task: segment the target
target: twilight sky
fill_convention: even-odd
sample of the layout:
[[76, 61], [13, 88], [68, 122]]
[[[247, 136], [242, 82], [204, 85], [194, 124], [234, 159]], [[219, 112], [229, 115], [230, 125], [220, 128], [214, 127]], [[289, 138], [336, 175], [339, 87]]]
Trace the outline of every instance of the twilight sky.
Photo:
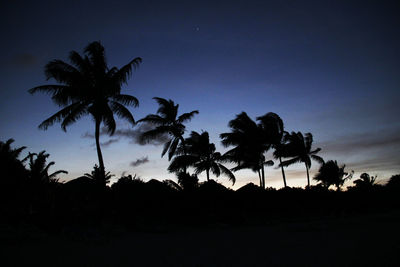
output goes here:
[[[99, 40], [105, 47], [109, 65], [120, 67], [135, 57], [142, 56], [143, 62], [122, 92], [136, 96], [140, 102], [139, 108], [131, 109], [136, 120], [156, 111], [157, 105], [152, 97], [170, 98], [180, 105], [180, 112], [187, 112], [197, 109], [201, 112], [187, 126], [187, 131], [208, 131], [218, 150], [225, 151], [220, 145], [219, 134], [228, 131], [227, 124], [238, 113], [245, 110], [253, 119], [270, 111], [279, 114], [284, 121], [286, 131], [311, 132], [314, 136], [314, 146], [323, 148], [320, 154], [325, 160], [334, 159], [354, 171], [357, 178], [363, 171], [377, 176], [382, 181], [400, 172], [400, 108], [398, 104], [400, 93], [400, 1], [139, 1], [16, 1], [1, 1], [0, 8], [0, 30], [2, 36], [0, 44], [0, 140], [15, 139], [15, 146], [27, 146], [25, 153], [46, 150], [56, 164], [52, 170], [64, 169], [70, 172], [62, 178], [71, 179], [90, 171], [97, 160], [93, 136], [94, 124], [89, 117], [80, 120], [64, 133], [57, 124], [43, 132], [36, 127], [59, 109], [47, 95], [30, 95], [26, 90], [47, 83], [43, 71], [46, 63], [54, 59], [66, 60], [70, 50], [81, 52], [88, 43]], [[130, 129], [125, 122], [120, 122], [116, 128], [121, 130], [111, 137], [104, 134], [101, 138], [106, 168], [118, 177], [124, 172], [138, 175], [145, 179], [174, 179], [174, 175], [167, 172], [168, 160], [160, 157], [162, 147], [158, 144], [141, 145], [134, 141], [139, 128]], [[305, 167], [299, 164], [286, 168], [289, 186], [304, 186], [306, 182]], [[280, 171], [276, 165], [267, 169], [267, 186], [283, 187]], [[236, 188], [250, 182], [258, 183], [257, 175], [249, 171], [236, 172], [237, 179]], [[318, 163], [313, 162], [311, 176], [318, 170]], [[221, 177], [217, 180], [231, 187], [226, 178]]]

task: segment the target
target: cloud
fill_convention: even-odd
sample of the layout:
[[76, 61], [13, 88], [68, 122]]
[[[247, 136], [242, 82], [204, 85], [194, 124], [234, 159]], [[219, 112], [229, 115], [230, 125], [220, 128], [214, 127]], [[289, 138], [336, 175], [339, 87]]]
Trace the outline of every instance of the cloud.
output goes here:
[[[147, 123], [142, 123], [138, 125], [137, 125], [132, 129], [128, 128], [122, 129], [117, 129], [112, 136], [124, 138], [128, 139], [130, 143], [135, 144], [141, 145], [145, 145], [149, 144], [157, 146], [161, 145], [169, 141], [169, 139], [168, 135], [163, 135], [159, 136], [154, 139], [147, 141], [143, 140], [141, 137], [144, 132], [154, 129], [154, 125]], [[86, 132], [80, 137], [85, 138], [94, 138], [94, 135], [88, 132]], [[101, 136], [105, 135], [109, 135], [105, 127], [102, 127], [100, 134]]]
[[353, 152], [364, 151], [368, 149], [379, 149], [396, 146], [396, 147], [400, 147], [400, 133], [392, 131], [394, 132], [389, 132], [377, 133], [379, 132], [371, 133], [356, 134], [345, 136], [343, 136], [336, 139], [325, 142], [318, 143], [317, 145], [330, 151], [330, 152], [339, 153], [346, 152], [344, 153]]
[[147, 156], [145, 157], [143, 157], [136, 160], [130, 163], [130, 166], [135, 167], [140, 166], [138, 165], [142, 165], [148, 162], [149, 162], [149, 160]]
[[108, 139], [110, 140], [101, 143], [101, 146], [106, 147], [110, 146], [110, 145], [119, 141], [119, 138], [115, 138], [111, 139]]
[[389, 130], [383, 130], [379, 132], [362, 133], [345, 136], [332, 140], [315, 144], [315, 147], [321, 147], [322, 149], [321, 153], [327, 155], [325, 160], [337, 158], [339, 164], [345, 164], [350, 168], [356, 171], [370, 171], [374, 170], [385, 171], [393, 171], [400, 170], [400, 136], [397, 131]]
[[82, 137], [80, 138], [86, 138], [93, 139], [94, 137], [94, 135], [89, 133], [90, 132], [86, 132], [80, 136]]

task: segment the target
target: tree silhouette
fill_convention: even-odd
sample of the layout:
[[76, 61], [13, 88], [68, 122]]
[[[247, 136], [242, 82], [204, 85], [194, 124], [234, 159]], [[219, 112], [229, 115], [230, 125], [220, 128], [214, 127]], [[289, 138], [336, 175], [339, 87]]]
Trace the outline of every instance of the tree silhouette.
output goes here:
[[11, 145], [14, 141], [13, 139], [8, 139], [6, 142], [0, 141], [0, 166], [4, 176], [4, 178], [9, 178], [8, 175], [15, 175], [17, 171], [18, 172], [20, 173], [24, 171], [25, 169], [22, 162], [26, 160], [26, 157], [23, 161], [19, 160], [19, 157], [22, 151], [27, 148], [25, 146], [17, 148], [12, 148]]
[[200, 113], [196, 110], [178, 116], [178, 112], [179, 104], [175, 104], [174, 101], [161, 98], [157, 97], [152, 98], [155, 99], [159, 105], [159, 107], [156, 114], [150, 114], [137, 122], [147, 122], [155, 125], [155, 128], [143, 133], [141, 137], [144, 141], [149, 140], [168, 134], [170, 136], [170, 140], [166, 143], [164, 145], [162, 152], [162, 158], [168, 151], [168, 159], [171, 160], [179, 144], [179, 143], [184, 144], [184, 140], [183, 136], [185, 129], [184, 123], [190, 121], [194, 115]]
[[46, 154], [46, 151], [42, 151], [39, 153], [29, 153], [28, 158], [29, 159], [28, 164], [29, 169], [28, 170], [28, 176], [30, 181], [36, 184], [45, 184], [54, 183], [58, 182], [57, 175], [62, 173], [67, 174], [69, 173], [64, 170], [59, 170], [54, 172], [50, 174], [48, 172], [50, 167], [56, 163], [53, 161], [47, 164], [47, 159], [49, 156], [49, 154]]
[[110, 182], [110, 178], [115, 175], [110, 174], [110, 172], [104, 172], [104, 176], [97, 164], [95, 164], [91, 173], [92, 174], [85, 173], [84, 176], [92, 179], [100, 184], [105, 186], [107, 184]]
[[322, 164], [324, 163], [324, 160], [320, 157], [316, 155], [321, 149], [319, 148], [312, 150], [313, 137], [311, 133], [307, 133], [303, 136], [302, 132], [293, 132], [290, 134], [286, 134], [285, 137], [284, 144], [281, 148], [280, 156], [291, 159], [283, 161], [279, 166], [288, 166], [297, 163], [301, 162], [305, 164], [306, 168], [307, 178], [307, 182], [309, 188], [310, 185], [309, 170], [311, 166], [311, 159], [312, 159]]
[[[270, 112], [262, 116], [256, 118], [260, 122], [260, 126], [261, 126], [268, 141], [272, 146], [275, 150], [273, 155], [277, 160], [278, 158], [281, 165], [282, 161], [282, 156], [281, 156], [284, 139], [284, 134], [286, 133], [284, 130], [284, 125], [282, 119], [276, 113]], [[284, 187], [287, 187], [286, 178], [284, 170], [284, 166], [280, 165], [284, 184]]]
[[356, 185], [356, 187], [365, 189], [373, 187], [377, 178], [377, 176], [371, 176], [367, 173], [362, 173], [360, 176], [360, 178], [352, 182]]
[[206, 172], [207, 181], [210, 181], [210, 171], [218, 177], [221, 173], [227, 176], [232, 183], [235, 184], [235, 177], [231, 171], [220, 163], [224, 161], [220, 153], [216, 151], [215, 145], [210, 142], [208, 132], [203, 132], [200, 134], [194, 131], [192, 131], [189, 138], [185, 139], [184, 143], [182, 143], [177, 150], [177, 154], [172, 161], [168, 169], [171, 172], [177, 172], [181, 170], [186, 170], [187, 167], [193, 167], [196, 174]]
[[56, 85], [46, 85], [35, 87], [28, 91], [32, 94], [39, 92], [50, 94], [53, 101], [62, 108], [62, 109], [41, 123], [38, 128], [45, 130], [50, 126], [57, 122], [61, 122], [61, 127], [65, 132], [67, 127], [72, 124], [85, 115], [91, 115], [95, 122], [95, 136], [97, 153], [101, 172], [104, 173], [104, 164], [99, 139], [101, 122], [105, 125], [109, 134], [112, 135], [116, 128], [116, 123], [114, 119], [114, 114], [134, 125], [135, 121], [131, 113], [125, 106], [132, 106], [137, 107], [139, 102], [135, 97], [129, 95], [121, 94], [121, 86], [126, 83], [132, 72], [132, 68], [136, 68], [142, 60], [138, 57], [134, 59], [120, 69], [116, 67], [109, 68], [106, 61], [104, 48], [100, 42], [92, 42], [84, 50], [85, 55], [83, 57], [73, 50], [69, 56], [72, 65], [68, 64], [61, 60], [54, 60], [48, 63], [45, 67], [46, 80], [53, 79], [60, 83]]
[[337, 190], [340, 190], [340, 188], [344, 183], [347, 180], [351, 179], [353, 174], [353, 170], [350, 174], [344, 171], [345, 167], [345, 164], [340, 167], [338, 166], [337, 161], [329, 160], [320, 167], [318, 172], [313, 179], [317, 181], [321, 182], [322, 185], [327, 188], [332, 185], [336, 186]]
[[273, 161], [266, 161], [264, 153], [271, 147], [271, 143], [268, 140], [268, 136], [264, 134], [263, 128], [255, 122], [244, 112], [242, 112], [236, 116], [236, 118], [230, 121], [228, 125], [232, 132], [220, 134], [221, 142], [225, 147], [234, 146], [234, 147], [226, 152], [222, 157], [226, 160], [238, 164], [231, 170], [236, 171], [243, 169], [250, 169], [255, 172], [257, 172], [260, 180], [260, 186], [265, 188], [265, 178], [264, 165], [270, 166], [273, 165]]

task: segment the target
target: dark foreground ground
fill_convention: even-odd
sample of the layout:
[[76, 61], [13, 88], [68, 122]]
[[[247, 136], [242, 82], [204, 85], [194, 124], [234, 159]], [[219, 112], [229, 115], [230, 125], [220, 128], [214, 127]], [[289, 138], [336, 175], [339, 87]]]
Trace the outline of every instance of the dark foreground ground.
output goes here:
[[183, 228], [158, 226], [132, 230], [121, 226], [75, 227], [68, 227], [57, 233], [50, 233], [33, 226], [22, 224], [18, 226], [1, 225], [0, 233], [1, 249], [1, 266], [166, 266], [282, 266], [292, 265], [313, 266], [400, 266], [400, 211], [318, 219], [262, 223], [262, 225], [228, 226], [223, 224], [192, 228], [188, 227]]

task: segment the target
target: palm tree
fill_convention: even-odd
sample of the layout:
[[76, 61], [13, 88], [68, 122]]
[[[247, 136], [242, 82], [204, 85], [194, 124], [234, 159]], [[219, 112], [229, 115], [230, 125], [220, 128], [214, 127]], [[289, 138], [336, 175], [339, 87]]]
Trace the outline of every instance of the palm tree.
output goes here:
[[250, 169], [253, 171], [258, 173], [261, 187], [265, 189], [265, 178], [264, 165], [270, 166], [273, 165], [273, 161], [266, 161], [264, 154], [271, 146], [271, 144], [264, 132], [262, 127], [255, 122], [244, 112], [242, 112], [236, 116], [236, 118], [230, 121], [228, 124], [232, 132], [220, 134], [221, 142], [225, 147], [234, 146], [234, 147], [226, 152], [222, 157], [226, 160], [238, 164], [231, 170], [236, 171], [243, 169]]
[[69, 58], [72, 64], [68, 64], [61, 60], [54, 60], [48, 63], [45, 67], [45, 72], [47, 80], [52, 79], [56, 80], [59, 84], [45, 85], [34, 87], [28, 91], [32, 94], [39, 92], [50, 94], [53, 101], [61, 107], [62, 109], [41, 123], [38, 128], [45, 130], [50, 126], [57, 122], [61, 122], [61, 127], [65, 132], [67, 127], [75, 122], [83, 116], [90, 114], [94, 120], [95, 124], [95, 136], [97, 153], [101, 172], [104, 173], [104, 164], [99, 140], [101, 123], [103, 123], [111, 136], [116, 130], [116, 123], [114, 119], [114, 114], [134, 125], [135, 121], [131, 113], [125, 106], [130, 106], [137, 107], [139, 102], [136, 98], [130, 95], [121, 94], [121, 86], [126, 83], [132, 73], [132, 69], [137, 67], [142, 60], [138, 57], [132, 60], [120, 69], [116, 67], [109, 68], [106, 61], [104, 48], [100, 42], [92, 42], [85, 48], [83, 57], [73, 50], [70, 54]]
[[290, 134], [285, 135], [285, 143], [282, 148], [280, 155], [286, 158], [292, 158], [284, 161], [279, 166], [288, 166], [297, 163], [302, 162], [306, 165], [307, 180], [308, 188], [310, 185], [309, 170], [311, 166], [311, 159], [312, 159], [322, 164], [324, 163], [324, 160], [320, 157], [316, 155], [321, 149], [319, 148], [312, 150], [313, 137], [311, 133], [307, 133], [303, 136], [301, 132], [293, 132]]
[[193, 167], [196, 174], [206, 172], [207, 181], [210, 181], [210, 171], [218, 177], [221, 173], [227, 176], [232, 183], [235, 184], [235, 177], [231, 171], [220, 163], [224, 161], [220, 153], [216, 151], [215, 145], [210, 142], [208, 132], [203, 132], [200, 134], [194, 131], [192, 131], [189, 138], [185, 139], [185, 142], [181, 144], [177, 150], [177, 154], [172, 161], [168, 169], [171, 172], [178, 172], [183, 169], [184, 170], [188, 167]]
[[345, 165], [343, 165], [339, 167], [337, 161], [329, 160], [321, 166], [318, 172], [313, 179], [317, 181], [321, 182], [322, 185], [327, 188], [332, 185], [336, 186], [337, 190], [340, 190], [340, 188], [344, 183], [346, 180], [351, 179], [354, 172], [352, 171], [350, 174], [344, 171], [345, 167]]
[[367, 173], [363, 173], [360, 175], [360, 179], [355, 180], [353, 183], [359, 188], [369, 188], [373, 187], [377, 178], [377, 176], [371, 176]]
[[22, 151], [26, 148], [25, 146], [17, 148], [12, 148], [11, 145], [14, 141], [13, 139], [8, 139], [6, 142], [0, 141], [0, 169], [2, 173], [1, 178], [1, 182], [4, 188], [9, 188], [9, 186], [14, 185], [14, 186], [20, 182], [24, 181], [26, 177], [26, 170], [23, 164], [23, 162], [27, 159], [19, 160], [19, 157]]
[[167, 143], [165, 143], [161, 154], [162, 158], [168, 151], [168, 159], [171, 160], [177, 148], [179, 143], [184, 144], [184, 140], [183, 135], [185, 131], [184, 123], [190, 121], [194, 115], [200, 113], [196, 110], [178, 116], [178, 112], [179, 104], [175, 104], [174, 101], [161, 98], [157, 97], [152, 98], [155, 99], [159, 105], [159, 107], [156, 114], [149, 114], [144, 118], [139, 120], [138, 122], [147, 122], [155, 125], [155, 128], [146, 132], [144, 132], [141, 136], [143, 140], [150, 140], [165, 135], [169, 135], [170, 139]]
[[115, 176], [108, 172], [104, 172], [104, 176], [97, 164], [95, 164], [91, 173], [92, 174], [86, 173], [85, 172], [84, 176], [92, 179], [100, 184], [105, 186], [105, 185], [109, 183], [112, 176]]
[[[256, 118], [260, 121], [260, 125], [264, 132], [264, 133], [274, 149], [275, 150], [273, 154], [275, 159], [279, 159], [280, 164], [282, 163], [282, 157], [281, 155], [282, 151], [282, 147], [284, 144], [284, 136], [287, 132], [284, 131], [284, 125], [282, 119], [276, 113], [270, 112], [262, 116]], [[280, 165], [281, 168], [284, 185], [284, 187], [287, 187], [286, 178], [284, 170], [284, 166]]]
[[59, 170], [54, 172], [50, 174], [48, 172], [50, 167], [56, 163], [53, 161], [49, 163], [46, 162], [50, 154], [46, 154], [46, 151], [41, 151], [39, 154], [35, 153], [29, 153], [28, 158], [29, 160], [28, 167], [29, 165], [28, 174], [30, 181], [37, 185], [43, 184], [58, 183], [57, 175], [62, 174], [60, 173], [68, 174], [68, 172], [64, 170]]

